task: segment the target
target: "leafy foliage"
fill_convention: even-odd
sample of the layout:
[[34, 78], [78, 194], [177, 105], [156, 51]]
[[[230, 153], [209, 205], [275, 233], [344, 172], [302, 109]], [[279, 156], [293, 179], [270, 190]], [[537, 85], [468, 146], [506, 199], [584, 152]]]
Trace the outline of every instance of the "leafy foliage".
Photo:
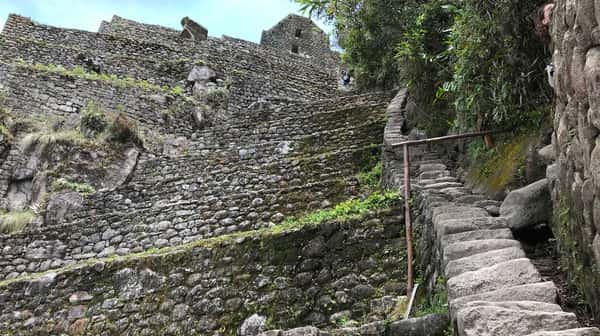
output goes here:
[[[482, 1], [473, 0], [296, 0], [309, 13], [335, 22], [335, 33], [343, 50], [343, 59], [350, 68], [360, 87], [379, 87], [390, 88], [400, 85], [408, 85], [422, 114], [428, 118], [422, 122], [426, 128], [441, 132], [450, 125], [460, 130], [489, 128], [532, 128], [537, 126], [541, 117], [548, 112], [550, 90], [545, 78], [544, 66], [549, 53], [535, 35], [530, 15], [543, 0], [520, 1], [516, 0]], [[455, 111], [457, 120], [451, 122]]]
[[96, 103], [94, 101], [90, 101], [83, 110], [81, 114], [81, 121], [80, 126], [82, 133], [89, 137], [94, 137], [101, 133], [105, 131], [108, 125], [105, 114], [101, 107]]
[[543, 45], [536, 38], [528, 15], [543, 1], [529, 1], [503, 0], [491, 2], [474, 0], [463, 0], [457, 13], [450, 38], [450, 48], [452, 52], [453, 78], [445, 86], [446, 91], [452, 96], [453, 103], [460, 117], [461, 128], [518, 127], [530, 127], [538, 124], [543, 111], [550, 102], [548, 86], [545, 79], [544, 62], [549, 55]]
[[382, 163], [380, 162], [374, 166], [371, 170], [367, 171], [360, 172], [358, 175], [359, 185], [362, 190], [366, 191], [373, 192], [380, 189], [381, 185], [382, 171]]

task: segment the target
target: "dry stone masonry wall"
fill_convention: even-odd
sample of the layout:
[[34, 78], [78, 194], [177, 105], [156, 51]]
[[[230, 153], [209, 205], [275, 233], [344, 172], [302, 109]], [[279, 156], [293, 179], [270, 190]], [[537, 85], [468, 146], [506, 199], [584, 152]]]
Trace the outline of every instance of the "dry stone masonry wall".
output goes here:
[[600, 139], [600, 106], [599, 102], [600, 44], [599, 24], [600, 20], [600, 3], [591, 0], [571, 1], [558, 0], [556, 4], [551, 27], [554, 47], [553, 61], [556, 67], [555, 82], [556, 103], [554, 115], [554, 127], [553, 144], [557, 159], [556, 163], [548, 168], [548, 177], [552, 180], [554, 206], [555, 210], [554, 231], [570, 269], [573, 279], [585, 294], [587, 300], [593, 307], [596, 317], [600, 317]]
[[[171, 40], [141, 38], [132, 40], [124, 38], [120, 35], [109, 35], [57, 28], [38, 24], [27, 18], [15, 15], [10, 15], [3, 29], [3, 43], [17, 47], [2, 48], [1, 56], [20, 58], [28, 62], [37, 63], [52, 56], [52, 64], [61, 65], [67, 68], [78, 62], [82, 54], [84, 58], [96, 60], [103, 70], [122, 77], [131, 77], [159, 84], [184, 85], [187, 74], [196, 63], [205, 63], [223, 74], [224, 79], [232, 80], [230, 107], [234, 111], [247, 107], [261, 98], [279, 96], [297, 99], [317, 99], [332, 96], [337, 90], [337, 71], [328, 66], [316, 65], [304, 58], [291, 58], [286, 54], [267, 49], [255, 44], [229, 39], [212, 38], [199, 42], [176, 38]], [[20, 48], [25, 43], [28, 48]], [[39, 60], [32, 55], [40, 55]], [[28, 53], [33, 48], [34, 54]]]
[[[351, 319], [354, 323], [384, 325], [405, 289], [401, 212], [396, 208], [372, 212], [351, 219], [306, 225], [284, 219], [325, 208], [359, 194], [358, 172], [370, 170], [382, 154], [382, 138], [390, 94], [385, 92], [353, 95], [337, 93], [338, 56], [329, 50], [325, 36], [309, 20], [292, 17], [283, 24], [288, 31], [297, 23], [303, 43], [299, 54], [278, 47], [277, 40], [287, 42], [290, 36], [273, 30], [267, 46], [231, 38], [187, 38], [179, 31], [115, 17], [94, 33], [46, 26], [17, 15], [10, 15], [0, 36], [0, 89], [17, 126], [44, 120], [46, 132], [67, 131], [83, 132], [82, 115], [91, 101], [107, 113], [122, 113], [152, 139], [149, 146], [127, 144], [115, 149], [108, 169], [98, 172], [86, 166], [92, 160], [99, 162], [107, 156], [99, 150], [67, 145], [54, 147], [44, 165], [61, 163], [60, 169], [37, 171], [36, 157], [18, 145], [31, 129], [14, 126], [15, 139], [0, 149], [0, 207], [6, 209], [6, 196], [17, 183], [30, 183], [42, 173], [60, 174], [68, 171], [73, 176], [93, 175], [97, 189], [86, 196], [72, 190], [50, 192], [46, 210], [35, 208], [38, 220], [20, 232], [0, 235], [0, 333], [24, 335], [46, 334], [93, 335], [134, 334], [170, 334], [233, 335], [253, 313], [264, 317], [266, 328], [294, 328], [309, 324], [327, 329]], [[201, 127], [198, 114], [208, 108], [209, 101], [199, 96], [209, 87], [225, 91], [226, 111]], [[187, 29], [202, 28], [186, 18]], [[27, 170], [27, 179], [16, 179]]]
[[310, 324], [316, 326], [335, 325], [335, 313], [348, 319], [383, 319], [393, 306], [394, 299], [405, 290], [402, 284], [404, 264], [401, 239], [401, 211], [368, 214], [365, 218], [340, 223], [332, 222], [316, 227], [311, 226], [277, 232], [226, 238], [212, 242], [199, 242], [164, 253], [105, 261], [101, 260], [57, 273], [48, 273], [36, 280], [7, 283], [0, 288], [0, 331], [17, 334], [44, 334], [57, 333], [106, 335], [115, 334], [181, 335], [236, 334], [244, 319], [256, 313], [268, 317], [268, 325], [289, 328]]

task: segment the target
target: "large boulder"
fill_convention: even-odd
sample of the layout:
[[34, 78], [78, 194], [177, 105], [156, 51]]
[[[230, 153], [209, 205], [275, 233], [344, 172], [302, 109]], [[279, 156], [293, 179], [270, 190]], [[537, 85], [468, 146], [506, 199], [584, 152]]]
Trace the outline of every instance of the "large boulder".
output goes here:
[[204, 65], [195, 65], [192, 69], [187, 78], [188, 82], [205, 82], [212, 81], [216, 80], [217, 76], [216, 72], [208, 66]]
[[515, 229], [521, 229], [539, 224], [550, 220], [552, 206], [547, 179], [542, 179], [523, 188], [510, 192], [500, 207], [500, 215], [508, 220], [510, 228]]
[[55, 225], [63, 222], [67, 214], [78, 212], [82, 208], [83, 200], [83, 196], [79, 193], [71, 191], [66, 191], [53, 194], [48, 202], [45, 215], [45, 225]]

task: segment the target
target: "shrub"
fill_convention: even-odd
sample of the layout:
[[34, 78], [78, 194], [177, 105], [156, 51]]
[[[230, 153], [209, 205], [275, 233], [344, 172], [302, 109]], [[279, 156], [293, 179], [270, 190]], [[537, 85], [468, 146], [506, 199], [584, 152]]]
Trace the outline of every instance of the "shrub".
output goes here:
[[96, 192], [94, 187], [86, 183], [80, 183], [72, 182], [64, 178], [58, 178], [52, 183], [51, 188], [52, 192], [56, 192], [64, 190], [69, 190], [77, 192], [83, 194], [91, 194]]
[[212, 107], [217, 110], [226, 110], [228, 107], [228, 102], [230, 93], [228, 89], [224, 88], [217, 88], [207, 92], [204, 97], [207, 103]]
[[37, 146], [39, 146], [42, 152], [46, 152], [56, 145], [82, 145], [88, 143], [88, 141], [78, 130], [66, 130], [56, 131], [49, 129], [47, 129], [42, 131], [28, 134], [21, 140], [20, 147], [25, 152], [30, 152]]
[[23, 230], [28, 224], [32, 222], [36, 215], [30, 210], [23, 210], [21, 211], [12, 211], [4, 214], [0, 214], [0, 233], [5, 234], [11, 234], [19, 232]]
[[123, 143], [133, 143], [139, 146], [143, 147], [144, 143], [143, 138], [138, 127], [137, 123], [133, 120], [124, 115], [124, 114], [120, 112], [115, 114], [110, 123], [108, 129], [108, 140]]
[[105, 131], [108, 125], [105, 114], [101, 107], [93, 101], [90, 101], [85, 107], [82, 112], [81, 117], [80, 128], [83, 134], [89, 137], [95, 137], [99, 134]]

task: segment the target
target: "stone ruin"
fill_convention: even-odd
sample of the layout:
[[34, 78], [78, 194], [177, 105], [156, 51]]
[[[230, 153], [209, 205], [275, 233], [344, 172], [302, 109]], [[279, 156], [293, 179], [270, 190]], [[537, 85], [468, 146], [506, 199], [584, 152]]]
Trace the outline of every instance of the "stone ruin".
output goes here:
[[[357, 174], [379, 159], [390, 93], [341, 94], [338, 90], [339, 59], [308, 19], [285, 19], [286, 26], [298, 21], [304, 32], [298, 55], [280, 47], [289, 37], [274, 32], [260, 44], [227, 37], [207, 37], [207, 30], [186, 17], [182, 31], [140, 23], [116, 16], [101, 25], [98, 33], [52, 27], [15, 14], [9, 16], [0, 36], [0, 82], [3, 109], [11, 113], [6, 125], [13, 136], [0, 138], [0, 210], [10, 213], [30, 209], [35, 217], [20, 231], [0, 234], [0, 334], [67, 334], [71, 335], [150, 334], [173, 335], [180, 334], [221, 335], [309, 325], [335, 329], [343, 320], [358, 324], [386, 320], [405, 291], [400, 222], [402, 214], [396, 207], [371, 213], [359, 218], [291, 229], [277, 228], [287, 218], [330, 207], [358, 194]], [[101, 137], [102, 131], [84, 129], [84, 123], [103, 123], [89, 117], [97, 113], [118, 117], [136, 130], [142, 140], [123, 142], [111, 147], [90, 142], [113, 143]], [[40, 140], [43, 132], [59, 139], [81, 132], [74, 140]]]

